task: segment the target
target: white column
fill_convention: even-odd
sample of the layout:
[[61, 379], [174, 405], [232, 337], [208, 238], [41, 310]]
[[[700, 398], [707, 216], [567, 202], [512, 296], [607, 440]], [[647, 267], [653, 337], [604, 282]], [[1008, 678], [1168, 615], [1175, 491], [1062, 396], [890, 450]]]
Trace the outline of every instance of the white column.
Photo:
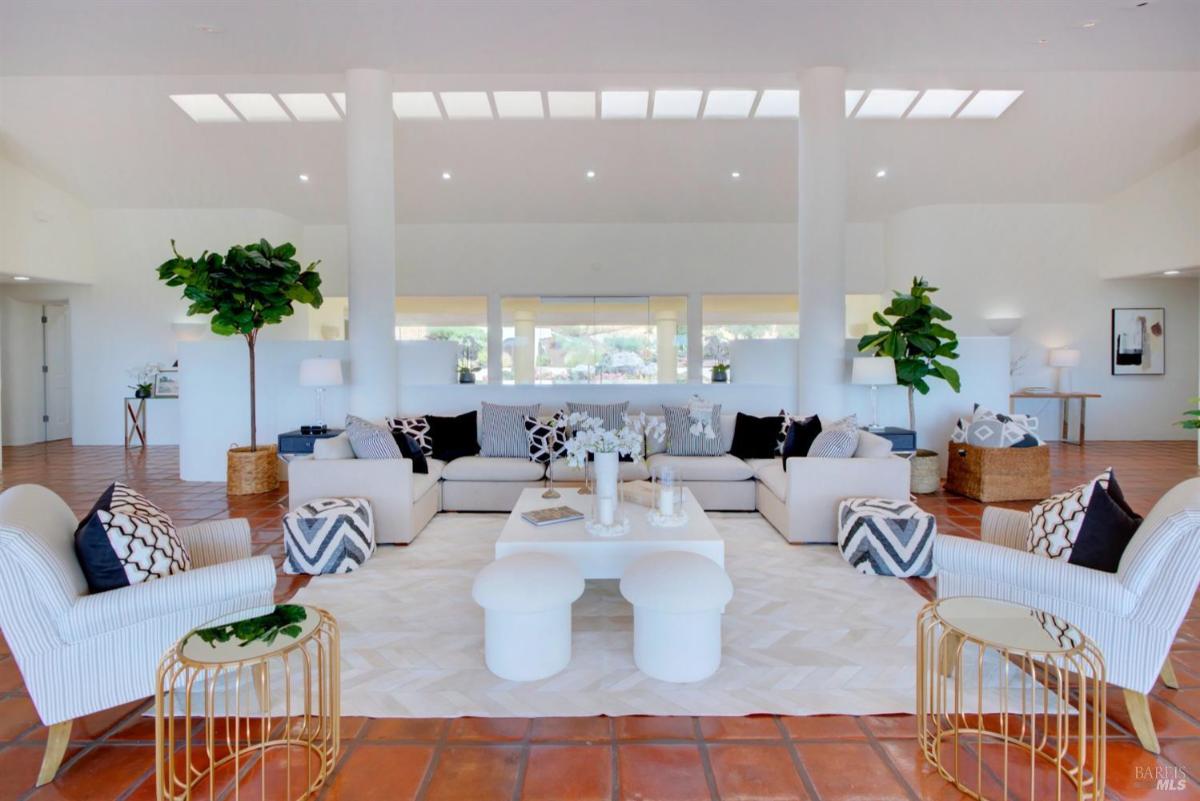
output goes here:
[[535, 317], [534, 312], [526, 310], [519, 310], [514, 313], [514, 344], [513, 348], [514, 376], [516, 384], [533, 384], [535, 377]]
[[488, 296], [487, 305], [487, 325], [488, 335], [487, 358], [488, 384], [503, 384], [503, 329], [501, 295], [494, 293]]
[[688, 383], [699, 384], [703, 382], [703, 350], [704, 346], [703, 329], [702, 298], [701, 293], [693, 292], [688, 295], [687, 308], [687, 333]]
[[394, 146], [394, 120], [392, 108], [392, 75], [385, 70], [353, 69], [346, 72], [347, 104], [346, 139], [349, 313], [349, 351], [351, 364], [350, 411], [359, 416], [374, 419], [398, 413], [398, 370], [395, 338], [396, 250]]
[[673, 384], [677, 382], [677, 359], [676, 340], [678, 325], [678, 318], [675, 311], [657, 311], [655, 316], [657, 340], [656, 356], [657, 364], [657, 381], [661, 384]]
[[799, 297], [798, 392], [796, 413], [843, 414], [843, 389], [845, 378], [845, 278], [844, 237], [847, 197], [845, 122], [845, 70], [839, 67], [818, 67], [804, 71], [801, 82], [801, 104], [799, 124], [798, 237]]

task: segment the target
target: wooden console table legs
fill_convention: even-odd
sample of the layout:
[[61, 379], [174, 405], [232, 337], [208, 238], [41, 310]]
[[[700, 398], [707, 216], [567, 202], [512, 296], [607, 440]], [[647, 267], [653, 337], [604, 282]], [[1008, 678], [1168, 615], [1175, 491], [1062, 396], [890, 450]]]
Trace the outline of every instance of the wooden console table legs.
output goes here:
[[145, 447], [147, 443], [146, 434], [146, 398], [125, 398], [124, 403], [125, 441], [125, 448], [138, 447]]

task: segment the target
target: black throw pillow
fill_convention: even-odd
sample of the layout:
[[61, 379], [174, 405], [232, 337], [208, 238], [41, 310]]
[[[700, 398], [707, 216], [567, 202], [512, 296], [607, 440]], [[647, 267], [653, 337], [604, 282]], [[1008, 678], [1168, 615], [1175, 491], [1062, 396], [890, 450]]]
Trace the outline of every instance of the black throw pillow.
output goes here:
[[420, 446], [414, 438], [397, 429], [392, 429], [393, 436], [404, 458], [413, 462], [412, 469], [414, 474], [428, 474], [428, 460]]
[[783, 416], [756, 417], [739, 412], [736, 416], [734, 434], [729, 454], [742, 459], [770, 459], [777, 456], [778, 434], [783, 422]]
[[471, 411], [455, 417], [447, 417], [427, 415], [426, 419], [429, 425], [429, 436], [432, 443], [432, 457], [447, 462], [460, 457], [477, 455], [480, 450], [477, 433], [477, 412]]
[[794, 421], [789, 428], [783, 451], [784, 467], [785, 471], [788, 457], [803, 457], [807, 455], [813, 443], [822, 430], [822, 425], [818, 416], [814, 415], [803, 420]]
[[1144, 519], [1133, 513], [1126, 502], [1113, 474], [1106, 489], [1097, 483], [1090, 499], [1078, 534], [1068, 559], [1068, 563], [1116, 574], [1123, 553]]

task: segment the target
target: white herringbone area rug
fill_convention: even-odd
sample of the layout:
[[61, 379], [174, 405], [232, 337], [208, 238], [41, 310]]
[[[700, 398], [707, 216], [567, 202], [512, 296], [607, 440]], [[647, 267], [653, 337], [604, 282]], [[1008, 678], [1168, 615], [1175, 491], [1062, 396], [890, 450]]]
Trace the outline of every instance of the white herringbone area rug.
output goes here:
[[723, 621], [723, 665], [713, 677], [695, 684], [671, 684], [645, 677], [632, 661], [632, 608], [620, 597], [616, 581], [591, 581], [573, 609], [573, 659], [563, 673], [539, 682], [515, 683], [495, 678], [483, 664], [483, 614], [469, 596], [474, 575], [491, 560], [505, 515], [438, 515], [413, 544], [403, 547], [384, 546], [355, 574], [315, 577], [293, 600], [327, 609], [338, 619], [342, 638], [342, 714], [384, 717], [659, 715], [854, 714], [913, 712], [915, 619], [923, 601], [904, 581], [859, 575], [844, 562], [834, 546], [790, 546], [757, 514], [716, 514], [711, 517], [727, 544], [726, 567], [736, 589]]

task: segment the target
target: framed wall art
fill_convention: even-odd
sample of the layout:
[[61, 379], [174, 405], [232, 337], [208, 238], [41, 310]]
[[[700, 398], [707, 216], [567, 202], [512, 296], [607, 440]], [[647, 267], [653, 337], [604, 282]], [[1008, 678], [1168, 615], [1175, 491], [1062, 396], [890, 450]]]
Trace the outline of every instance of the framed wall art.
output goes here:
[[1112, 308], [1112, 356], [1111, 369], [1113, 375], [1165, 375], [1165, 308]]

